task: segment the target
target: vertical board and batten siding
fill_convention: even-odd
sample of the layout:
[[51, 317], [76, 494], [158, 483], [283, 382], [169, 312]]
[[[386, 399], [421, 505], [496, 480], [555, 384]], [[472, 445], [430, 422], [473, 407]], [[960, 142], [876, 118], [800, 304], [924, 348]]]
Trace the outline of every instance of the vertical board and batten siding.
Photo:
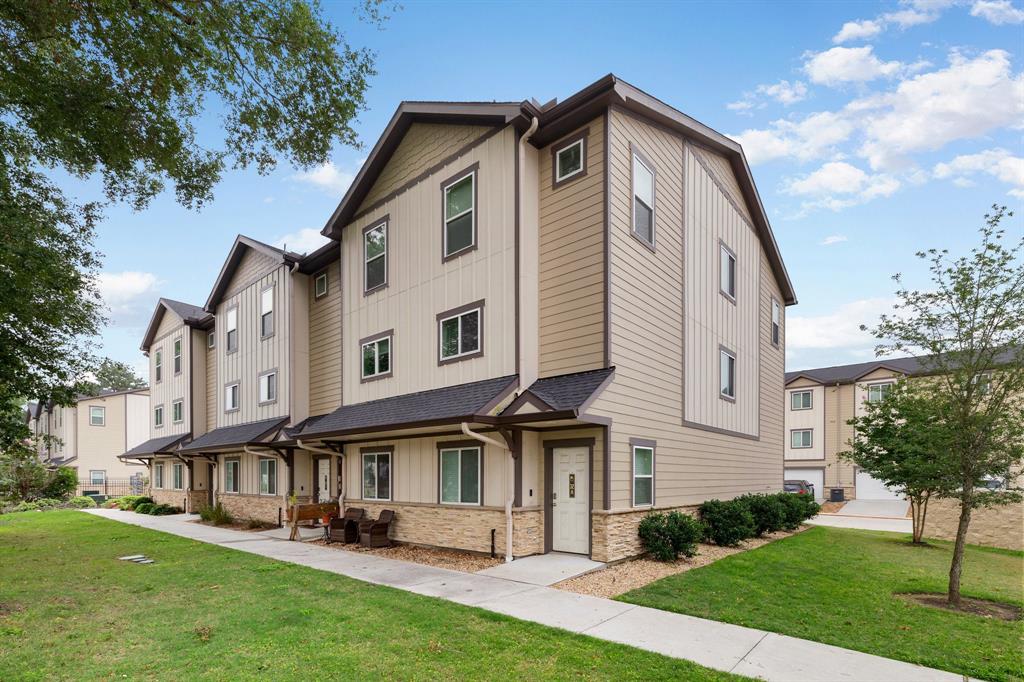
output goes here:
[[341, 274], [340, 261], [335, 261], [325, 268], [328, 280], [328, 290], [326, 295], [316, 300], [314, 291], [315, 273], [311, 278], [310, 290], [308, 295], [309, 317], [309, 413], [314, 416], [329, 413], [341, 405], [342, 353], [343, 332], [341, 318]]
[[[345, 227], [342, 237], [343, 356], [342, 379], [344, 405], [513, 374], [516, 369], [514, 130], [510, 127], [490, 138], [391, 200], [377, 210]], [[477, 177], [477, 249], [442, 263], [442, 201], [441, 182], [479, 162]], [[484, 299], [482, 338], [484, 356], [439, 366], [437, 314]], [[391, 216], [388, 228], [388, 286], [365, 297], [363, 279], [362, 230], [385, 215]], [[392, 377], [361, 383], [359, 340], [389, 330], [394, 330], [392, 350]]]
[[[746, 221], [698, 159], [698, 151], [688, 144], [686, 158], [686, 193], [687, 197], [685, 259], [685, 374], [688, 379], [684, 399], [685, 421], [753, 436], [758, 436], [759, 394], [755, 389], [759, 372], [759, 311], [765, 310], [760, 295], [761, 245], [750, 223]], [[720, 291], [720, 242], [737, 254], [736, 301], [731, 303]], [[736, 401], [732, 402], [720, 398], [720, 345], [736, 353]]]
[[[630, 437], [656, 440], [655, 496], [658, 507], [696, 504], [711, 498], [729, 498], [747, 492], [781, 489], [783, 415], [779, 405], [784, 373], [784, 332], [778, 349], [770, 343], [770, 298], [782, 299], [759, 242], [749, 251], [733, 246], [741, 258], [747, 253], [746, 273], [741, 268], [739, 292], [753, 304], [737, 308], [745, 320], [724, 323], [728, 332], [741, 329], [753, 345], [733, 350], [760, 359], [759, 373], [738, 375], [738, 390], [749, 392], [760, 417], [749, 427], [759, 438], [747, 437], [684, 425], [683, 388], [690, 382], [709, 382], [714, 400], [718, 401], [717, 342], [712, 371], [692, 377], [684, 372], [684, 350], [691, 342], [684, 335], [684, 293], [691, 274], [712, 273], [713, 295], [718, 296], [718, 243], [692, 266], [682, 240], [691, 245], [690, 233], [720, 231], [734, 224], [738, 214], [725, 201], [718, 186], [709, 182], [693, 183], [687, 176], [684, 219], [684, 163], [696, 165], [684, 147], [683, 138], [630, 114], [612, 108], [609, 119], [610, 131], [611, 364], [617, 366], [615, 378], [588, 411], [612, 418], [610, 504], [612, 510], [628, 509], [631, 504], [631, 466]], [[655, 253], [631, 236], [631, 142], [655, 165]], [[692, 209], [701, 204], [714, 204], [719, 211], [705, 214]], [[693, 321], [713, 330], [717, 320], [698, 319]]]
[[206, 373], [207, 363], [207, 355], [212, 353], [207, 349], [207, 330], [195, 329], [190, 329], [191, 346], [189, 352], [191, 356], [188, 367], [191, 374], [187, 379], [187, 384], [190, 388], [191, 394], [187, 399], [188, 403], [186, 407], [187, 419], [186, 423], [194, 438], [205, 433], [207, 429], [208, 398]]
[[378, 202], [384, 197], [424, 172], [444, 158], [492, 130], [489, 126], [479, 126], [425, 123], [413, 123], [403, 137], [401, 142], [363, 201], [358, 212]]
[[220, 328], [215, 327], [206, 331], [215, 333], [215, 349], [209, 349], [206, 345], [205, 360], [205, 388], [206, 394], [205, 407], [205, 414], [206, 422], [204, 431], [209, 431], [217, 428], [218, 402], [218, 392], [217, 388], [219, 380], [217, 359], [222, 340], [218, 334]]
[[604, 214], [605, 132], [604, 117], [600, 116], [561, 139], [570, 139], [587, 129], [585, 164], [586, 175], [552, 188], [553, 163], [551, 150], [561, 145], [561, 140], [539, 150], [539, 212], [540, 216], [539, 271], [539, 375], [545, 377], [604, 367]]
[[[151, 381], [148, 420], [151, 437], [156, 438], [190, 432], [192, 401], [189, 392], [189, 370], [190, 364], [189, 341], [190, 329], [176, 313], [165, 308], [149, 351], [149, 360]], [[174, 372], [173, 345], [175, 340], [180, 338], [182, 343], [182, 370], [177, 376]], [[179, 399], [183, 400], [183, 420], [179, 423], [173, 423], [172, 403]], [[161, 381], [155, 381], [156, 353], [161, 352], [162, 359]], [[157, 406], [163, 406], [163, 426], [158, 428], [155, 424], [154, 411]]]
[[752, 223], [753, 219], [748, 206], [743, 198], [742, 192], [728, 160], [721, 155], [709, 149], [691, 144], [689, 150], [702, 161], [727, 194], [735, 202], [735, 207], [747, 221]]
[[[220, 331], [216, 341], [218, 379], [217, 390], [217, 427], [223, 427], [289, 415], [289, 357], [291, 341], [288, 327], [291, 283], [288, 268], [251, 249], [246, 252], [227, 289], [227, 293], [217, 306], [217, 327]], [[263, 289], [274, 284], [274, 335], [264, 340], [260, 335], [260, 300]], [[266, 405], [258, 405], [258, 377], [262, 372], [277, 369], [277, 401]], [[225, 335], [227, 310], [237, 305], [238, 350], [228, 354]], [[239, 410], [225, 412], [225, 385], [239, 381]]]
[[[228, 459], [239, 459], [239, 489], [237, 494], [246, 495], [258, 495], [262, 497], [282, 499], [287, 495], [288, 479], [287, 466], [282, 459], [271, 452], [256, 454], [243, 452], [227, 453], [218, 457], [218, 464], [216, 468], [217, 484], [217, 492], [228, 496], [235, 493], [225, 493], [226, 469], [224, 462]], [[260, 495], [259, 490], [259, 459], [272, 459], [277, 461], [277, 493], [273, 495]], [[296, 487], [300, 481], [296, 477]], [[165, 471], [166, 478], [170, 471]]]

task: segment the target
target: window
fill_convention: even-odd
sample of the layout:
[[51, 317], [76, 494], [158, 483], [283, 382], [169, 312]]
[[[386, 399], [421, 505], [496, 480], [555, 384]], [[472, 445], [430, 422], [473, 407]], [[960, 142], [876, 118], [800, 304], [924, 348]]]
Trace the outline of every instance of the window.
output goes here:
[[470, 309], [452, 311], [438, 315], [440, 340], [440, 363], [458, 359], [471, 357], [482, 354], [482, 341], [481, 337], [482, 319], [482, 301]]
[[367, 340], [361, 344], [362, 368], [362, 379], [378, 378], [391, 375], [390, 353], [391, 349], [391, 336], [387, 335], [379, 338]]
[[105, 470], [90, 470], [90, 485], [105, 485], [106, 479]]
[[261, 295], [260, 318], [260, 329], [261, 339], [274, 335], [274, 287], [270, 286], [262, 291]]
[[182, 340], [179, 338], [174, 340], [173, 347], [173, 353], [172, 357], [173, 361], [173, 370], [175, 375], [181, 374], [182, 368]]
[[172, 419], [173, 423], [181, 423], [183, 420], [183, 399], [179, 399], [172, 402]]
[[237, 410], [239, 407], [239, 384], [237, 383], [226, 385], [225, 390], [225, 411]]
[[240, 461], [237, 459], [229, 459], [224, 461], [224, 476], [225, 474], [224, 488], [225, 492], [232, 493], [239, 493], [239, 473]]
[[90, 406], [89, 411], [90, 425], [95, 426], [105, 426], [105, 407], [101, 406]]
[[226, 323], [225, 327], [226, 335], [226, 352], [232, 352], [238, 350], [238, 332], [237, 328], [238, 318], [238, 312], [237, 308], [231, 308], [226, 313]]
[[314, 279], [314, 298], [319, 299], [328, 294], [328, 275], [326, 271], [316, 275]]
[[720, 394], [724, 399], [735, 400], [735, 370], [736, 360], [735, 355], [725, 349], [720, 349]]
[[734, 302], [736, 298], [736, 255], [724, 244], [720, 244], [720, 289], [721, 293]]
[[801, 430], [793, 430], [791, 433], [791, 445], [792, 449], [806, 449], [812, 447], [813, 438], [811, 429], [803, 429]]
[[806, 410], [812, 408], [812, 391], [797, 391], [791, 393], [791, 410]]
[[164, 407], [161, 405], [154, 408], [154, 427], [159, 428], [164, 425]]
[[210, 331], [207, 335], [207, 343], [208, 349], [214, 349], [216, 342], [216, 336], [215, 331]]
[[259, 493], [266, 495], [277, 495], [277, 460], [268, 458], [260, 458], [259, 463], [260, 476], [259, 483]]
[[155, 354], [155, 360], [154, 364], [155, 372], [155, 381], [159, 383], [162, 379], [162, 351], [157, 350]]
[[888, 396], [891, 391], [892, 385], [890, 382], [885, 384], [876, 384], [868, 386], [868, 402], [881, 402]]
[[654, 451], [653, 447], [639, 446], [633, 446], [633, 506], [653, 505], [653, 483]]
[[991, 386], [992, 380], [991, 373], [987, 372], [983, 372], [971, 378], [971, 383], [976, 385], [977, 395], [982, 396], [987, 395], [991, 390]]
[[266, 403], [275, 401], [277, 397], [277, 373], [276, 370], [259, 375], [259, 403]]
[[654, 246], [654, 184], [655, 180], [653, 166], [645, 162], [638, 154], [634, 153], [633, 158], [632, 182], [633, 186], [633, 233], [644, 242], [650, 246]]
[[390, 470], [391, 452], [371, 452], [362, 454], [363, 488], [363, 500], [390, 500], [391, 496], [390, 479]]
[[180, 490], [184, 488], [183, 464], [179, 463], [172, 464], [172, 488], [176, 490]]
[[586, 136], [588, 132], [584, 132], [581, 136], [555, 149], [553, 153], [554, 157], [554, 186], [574, 177], [585, 175]]
[[164, 464], [157, 464], [154, 468], [154, 487], [159, 488], [164, 488]]
[[475, 247], [475, 199], [476, 192], [475, 181], [476, 173], [475, 169], [456, 178], [443, 186], [444, 222], [443, 247], [443, 255], [446, 259]]
[[364, 245], [364, 294], [374, 291], [387, 285], [387, 232], [388, 222], [384, 221], [364, 231], [363, 235]]
[[780, 342], [781, 308], [779, 302], [772, 298], [771, 303], [771, 337], [773, 345], [778, 346]]
[[481, 472], [481, 451], [479, 447], [444, 449], [440, 450], [440, 502], [448, 504], [480, 504]]

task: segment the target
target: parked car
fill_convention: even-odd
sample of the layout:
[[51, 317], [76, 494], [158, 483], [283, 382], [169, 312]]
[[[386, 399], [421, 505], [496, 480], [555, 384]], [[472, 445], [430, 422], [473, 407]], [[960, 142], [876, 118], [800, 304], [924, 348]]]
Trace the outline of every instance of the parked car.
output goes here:
[[787, 492], [797, 494], [805, 494], [814, 496], [814, 486], [809, 481], [803, 480], [784, 480], [784, 491]]

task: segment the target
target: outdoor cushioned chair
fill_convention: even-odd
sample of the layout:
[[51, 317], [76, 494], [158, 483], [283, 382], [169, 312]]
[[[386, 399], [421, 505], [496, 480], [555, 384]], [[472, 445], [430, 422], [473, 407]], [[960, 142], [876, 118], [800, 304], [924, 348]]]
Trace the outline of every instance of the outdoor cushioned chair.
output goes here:
[[364, 508], [348, 508], [342, 518], [332, 518], [330, 522], [329, 529], [328, 542], [340, 542], [344, 544], [359, 542], [359, 524], [365, 514]]
[[375, 520], [370, 519], [366, 519], [359, 522], [359, 540], [361, 545], [368, 548], [387, 547], [391, 544], [388, 536], [388, 532], [390, 524], [394, 519], [395, 515], [394, 511], [385, 509], [381, 511], [379, 518]]

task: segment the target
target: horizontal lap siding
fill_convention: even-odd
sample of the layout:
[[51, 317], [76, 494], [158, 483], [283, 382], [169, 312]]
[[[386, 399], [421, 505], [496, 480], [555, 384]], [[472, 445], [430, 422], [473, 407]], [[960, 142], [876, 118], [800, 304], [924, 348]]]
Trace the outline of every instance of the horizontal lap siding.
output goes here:
[[540, 377], [549, 376], [602, 367], [604, 363], [604, 179], [605, 160], [604, 117], [599, 117], [562, 139], [568, 139], [587, 129], [585, 176], [552, 188], [552, 162], [551, 149], [560, 146], [559, 141], [539, 151], [540, 256], [539, 260], [540, 296], [539, 307]]
[[326, 268], [328, 279], [328, 293], [319, 299], [315, 298], [315, 277], [311, 283], [309, 295], [309, 388], [310, 414], [315, 416], [331, 412], [341, 404], [342, 344], [341, 305], [341, 279], [340, 262], [334, 262]]

